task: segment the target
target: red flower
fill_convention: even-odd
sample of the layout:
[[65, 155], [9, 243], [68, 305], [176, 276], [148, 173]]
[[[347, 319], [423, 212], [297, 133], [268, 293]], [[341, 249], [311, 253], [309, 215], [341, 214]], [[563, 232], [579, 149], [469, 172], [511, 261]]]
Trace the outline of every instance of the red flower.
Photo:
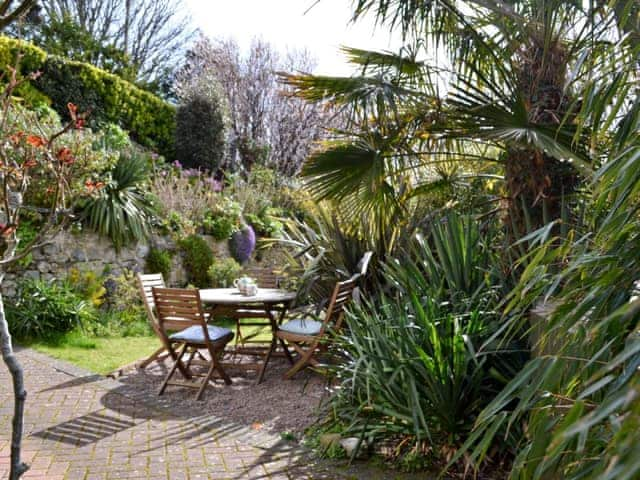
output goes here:
[[5, 236], [7, 236], [14, 232], [16, 228], [15, 227], [14, 225], [0, 224], [0, 235]]
[[77, 129], [81, 129], [83, 128], [85, 124], [85, 120], [82, 118], [78, 118], [75, 123], [75, 128]]
[[66, 164], [70, 164], [74, 163], [75, 159], [72, 154], [71, 150], [68, 148], [64, 147], [59, 150], [58, 151], [56, 155], [57, 158], [61, 163]]
[[44, 147], [47, 143], [47, 141], [43, 138], [39, 136], [35, 135], [28, 135], [26, 141], [26, 142], [34, 147], [39, 148]]
[[77, 106], [74, 104], [69, 102], [67, 105], [68, 110], [70, 115], [73, 120], [75, 120], [77, 115]]
[[26, 169], [31, 168], [37, 166], [37, 163], [35, 159], [30, 159], [26, 161], [22, 165], [24, 169]]
[[94, 190], [98, 190], [104, 186], [104, 182], [99, 182], [101, 181], [95, 182], [89, 179], [85, 181], [85, 185], [86, 189], [90, 192], [93, 192]]
[[19, 144], [25, 134], [23, 131], [18, 131], [18, 132], [14, 134], [9, 137], [11, 142], [14, 144]]

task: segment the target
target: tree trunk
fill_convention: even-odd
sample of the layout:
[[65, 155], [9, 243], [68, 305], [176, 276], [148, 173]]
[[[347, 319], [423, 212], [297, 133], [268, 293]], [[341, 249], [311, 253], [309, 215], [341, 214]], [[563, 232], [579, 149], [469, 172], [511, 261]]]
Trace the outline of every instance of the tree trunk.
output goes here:
[[[506, 152], [505, 179], [509, 201], [507, 225], [513, 240], [518, 239], [530, 232], [540, 228], [549, 222], [561, 217], [563, 202], [575, 192], [580, 180], [577, 172], [571, 163], [563, 162], [539, 150], [523, 147], [512, 147]], [[567, 53], [565, 47], [559, 42], [546, 45], [544, 39], [533, 35], [528, 45], [519, 50], [518, 88], [525, 100], [530, 122], [555, 128], [559, 125], [565, 116], [571, 103], [564, 89], [567, 73]]]
[[[24, 409], [27, 393], [25, 389], [23, 370], [16, 357], [12, 347], [12, 342], [5, 314], [3, 300], [0, 292], [0, 346], [2, 353], [2, 357], [8, 368], [13, 381], [14, 399], [14, 414], [12, 422], [11, 452], [10, 475], [10, 480], [18, 480], [30, 467], [21, 461], [21, 445], [23, 432], [24, 414]], [[2, 276], [0, 276], [0, 286], [2, 283]]]
[[509, 198], [508, 218], [507, 225], [512, 234], [513, 240], [518, 239], [554, 220], [562, 217], [563, 203], [574, 193], [579, 181], [578, 173], [570, 163], [560, 161], [539, 151], [530, 149], [512, 149], [507, 152], [507, 157], [505, 165], [505, 181]]

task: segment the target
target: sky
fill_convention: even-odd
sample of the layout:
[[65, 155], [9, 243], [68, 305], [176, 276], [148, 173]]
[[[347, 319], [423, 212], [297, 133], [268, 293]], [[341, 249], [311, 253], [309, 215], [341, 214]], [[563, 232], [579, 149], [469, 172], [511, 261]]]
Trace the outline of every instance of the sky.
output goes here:
[[234, 38], [242, 48], [246, 49], [254, 37], [259, 37], [275, 46], [278, 51], [284, 51], [288, 48], [308, 49], [317, 62], [317, 68], [313, 73], [324, 75], [348, 75], [354, 72], [344, 59], [339, 50], [342, 45], [373, 50], [398, 50], [400, 43], [398, 34], [392, 35], [385, 26], [376, 28], [373, 18], [364, 19], [355, 24], [350, 23], [351, 11], [351, 0], [321, 0], [317, 3], [313, 0], [186, 0], [194, 23], [208, 37]]

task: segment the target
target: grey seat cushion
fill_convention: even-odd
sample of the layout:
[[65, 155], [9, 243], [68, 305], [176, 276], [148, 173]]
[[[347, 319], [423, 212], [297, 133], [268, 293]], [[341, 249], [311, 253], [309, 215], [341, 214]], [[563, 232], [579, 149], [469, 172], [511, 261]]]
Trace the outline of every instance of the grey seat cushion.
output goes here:
[[[204, 331], [202, 327], [197, 325], [195, 325], [173, 334], [169, 338], [176, 341], [181, 341], [204, 344], [205, 342]], [[207, 326], [208, 334], [211, 341], [215, 342], [223, 339], [227, 336], [229, 339], [233, 338], [233, 332], [226, 328], [214, 326]]]
[[295, 319], [287, 322], [283, 324], [280, 328], [280, 330], [290, 333], [304, 335], [316, 335], [320, 332], [322, 327], [322, 323], [318, 321], [310, 319]]

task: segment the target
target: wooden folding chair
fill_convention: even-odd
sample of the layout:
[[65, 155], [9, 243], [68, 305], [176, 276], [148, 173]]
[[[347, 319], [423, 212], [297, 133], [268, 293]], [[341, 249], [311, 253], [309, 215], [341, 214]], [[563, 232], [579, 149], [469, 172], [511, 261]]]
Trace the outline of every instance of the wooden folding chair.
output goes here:
[[[225, 328], [207, 325], [198, 289], [177, 289], [152, 287], [152, 291], [157, 315], [159, 331], [164, 338], [164, 343], [174, 361], [174, 365], [170, 369], [159, 391], [159, 395], [163, 394], [168, 385], [177, 385], [192, 388], [198, 388], [197, 399], [201, 399], [206, 387], [216, 371], [226, 384], [232, 383], [220, 363], [219, 358], [228, 342], [233, 339], [233, 332]], [[194, 382], [171, 380], [178, 368], [182, 371], [187, 380], [191, 380], [195, 376], [190, 369], [191, 365], [203, 365], [209, 368], [200, 385]], [[207, 349], [210, 359], [194, 359], [198, 349]], [[189, 355], [185, 364], [182, 360], [185, 355]], [[177, 333], [168, 334], [169, 330]]]
[[[334, 334], [340, 330], [342, 324], [345, 308], [351, 300], [360, 275], [356, 274], [348, 280], [337, 283], [327, 307], [325, 316], [322, 321], [309, 318], [295, 319], [289, 321], [280, 326], [276, 334], [277, 338], [283, 340], [298, 353], [298, 358], [293, 365], [285, 374], [285, 378], [290, 378], [303, 368], [309, 365], [317, 367], [319, 363], [315, 356], [318, 351], [326, 350], [328, 340], [326, 337], [330, 334]], [[265, 367], [272, 351], [270, 350], [265, 360]]]
[[137, 364], [138, 368], [144, 369], [153, 362], [163, 360], [169, 355], [169, 351], [164, 342], [164, 336], [160, 333], [157, 319], [155, 313], [155, 305], [152, 290], [153, 286], [162, 288], [166, 286], [162, 274], [145, 274], [137, 273], [137, 280], [138, 284], [145, 308], [148, 320], [151, 327], [162, 343], [162, 346], [147, 358]]
[[259, 288], [266, 288], [275, 289], [279, 288], [279, 278], [275, 272], [272, 269], [260, 267], [254, 267], [246, 269], [245, 274], [251, 278], [255, 281]]

